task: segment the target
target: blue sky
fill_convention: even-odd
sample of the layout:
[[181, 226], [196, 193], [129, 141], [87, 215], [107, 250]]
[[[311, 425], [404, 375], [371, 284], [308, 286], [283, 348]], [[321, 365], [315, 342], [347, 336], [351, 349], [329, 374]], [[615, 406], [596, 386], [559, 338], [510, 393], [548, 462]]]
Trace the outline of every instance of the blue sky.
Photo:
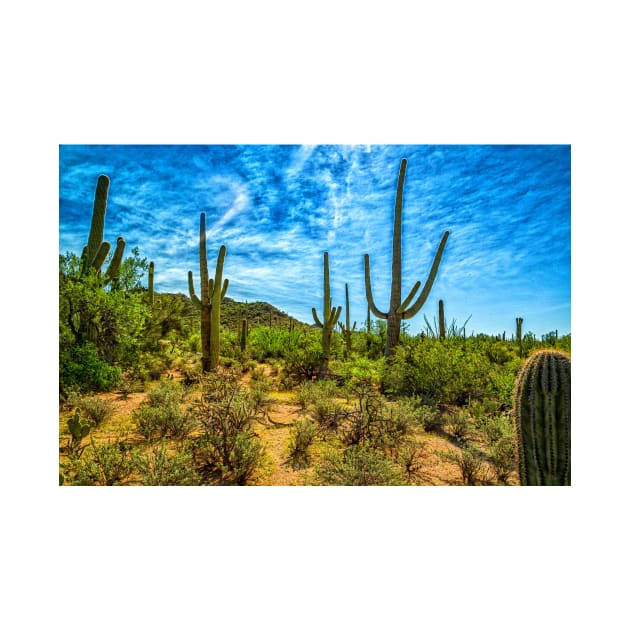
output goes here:
[[417, 279], [424, 284], [443, 231], [451, 232], [433, 289], [423, 309], [409, 323], [412, 334], [425, 328], [423, 313], [433, 323], [439, 298], [444, 300], [446, 319], [461, 324], [470, 316], [467, 333], [513, 333], [517, 316], [524, 317], [524, 329], [539, 335], [557, 329], [561, 335], [570, 332], [571, 270], [571, 162], [569, 145], [164, 145], [61, 145], [59, 151], [59, 251], [80, 253], [88, 235], [96, 180], [102, 172], [111, 177], [104, 238], [113, 243], [122, 234], [129, 250], [137, 245], [142, 256], [155, 261], [155, 290], [187, 293], [187, 271], [192, 270], [198, 287], [199, 214], [206, 211], [209, 264], [214, 265], [220, 245], [228, 247], [223, 276], [231, 280], [227, 295], [238, 301], [266, 301], [304, 322], [312, 323], [311, 306], [322, 312], [323, 252], [329, 252], [333, 304], [344, 305], [344, 282], [349, 284], [351, 318], [362, 324], [367, 314], [362, 255], [370, 253], [373, 295], [380, 310], [388, 310], [391, 273], [391, 241], [397, 178], [401, 158], [408, 158], [403, 207], [403, 300]]

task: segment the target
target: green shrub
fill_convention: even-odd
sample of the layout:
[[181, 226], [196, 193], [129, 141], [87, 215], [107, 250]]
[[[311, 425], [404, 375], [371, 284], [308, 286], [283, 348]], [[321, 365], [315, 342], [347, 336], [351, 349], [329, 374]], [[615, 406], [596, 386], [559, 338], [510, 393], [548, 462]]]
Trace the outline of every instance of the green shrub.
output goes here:
[[490, 448], [490, 452], [491, 462], [495, 472], [498, 481], [503, 484], [507, 483], [510, 475], [516, 468], [516, 449], [513, 436], [509, 435], [503, 435], [492, 444]]
[[138, 433], [144, 437], [149, 442], [167, 437], [183, 438], [189, 435], [195, 426], [194, 418], [188, 413], [183, 411], [181, 405], [184, 395], [183, 387], [178, 382], [165, 380], [147, 392], [147, 402], [132, 412]]
[[121, 370], [108, 364], [104, 359], [99, 356], [96, 346], [89, 342], [60, 349], [59, 360], [59, 379], [60, 389], [62, 393], [72, 389], [83, 391], [110, 391], [118, 385], [121, 375]]
[[100, 445], [96, 445], [92, 439], [90, 450], [86, 450], [83, 460], [74, 462], [74, 471], [73, 485], [100, 485], [104, 486], [123, 485], [127, 482], [134, 469], [134, 464], [131, 452], [125, 443], [121, 441]]
[[482, 479], [483, 465], [483, 454], [476, 448], [472, 446], [466, 446], [458, 452], [447, 451], [441, 454], [444, 458], [454, 462], [458, 465], [464, 485], [476, 485], [484, 480]]
[[84, 397], [77, 402], [77, 406], [83, 415], [91, 420], [96, 428], [114, 416], [115, 407], [111, 400], [95, 397]]
[[342, 453], [332, 449], [326, 452], [320, 464], [316, 468], [316, 480], [323, 485], [356, 486], [365, 486], [376, 485], [380, 486], [397, 485], [404, 485], [404, 480], [401, 472], [391, 460], [378, 450], [364, 446], [355, 445], [349, 447]]
[[311, 420], [304, 418], [298, 418], [294, 423], [291, 429], [290, 437], [288, 447], [289, 459], [294, 469], [303, 468], [309, 465], [309, 455], [308, 450], [317, 435], [317, 429], [315, 425]]
[[463, 410], [458, 410], [448, 415], [446, 426], [449, 433], [458, 440], [465, 440], [468, 436], [470, 432], [470, 425], [469, 416], [467, 412]]
[[200, 474], [195, 470], [192, 452], [175, 452], [170, 456], [165, 445], [160, 444], [144, 455], [134, 454], [134, 462], [137, 469], [141, 473], [140, 484], [147, 486], [185, 486], [200, 485]]

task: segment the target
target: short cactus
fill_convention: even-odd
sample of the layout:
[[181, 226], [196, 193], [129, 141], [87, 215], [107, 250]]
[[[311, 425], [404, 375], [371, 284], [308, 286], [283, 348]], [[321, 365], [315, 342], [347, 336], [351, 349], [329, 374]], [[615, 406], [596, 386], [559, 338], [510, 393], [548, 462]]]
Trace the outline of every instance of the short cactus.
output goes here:
[[318, 316], [315, 307], [312, 308], [312, 313], [316, 326], [322, 329], [322, 341], [323, 363], [320, 370], [320, 375], [325, 376], [328, 371], [328, 365], [330, 357], [330, 345], [332, 332], [339, 318], [342, 306], [332, 307], [332, 303], [330, 291], [328, 252], [324, 252], [324, 295], [323, 316], [321, 320]]
[[219, 251], [214, 280], [209, 278], [207, 262], [206, 243], [206, 229], [205, 212], [200, 214], [200, 256], [201, 298], [197, 297], [194, 290], [193, 275], [191, 271], [188, 272], [189, 293], [192, 301], [201, 311], [201, 335], [202, 357], [202, 372], [214, 371], [217, 367], [219, 362], [220, 338], [220, 306], [228, 287], [229, 282], [226, 278], [221, 288], [224, 261], [226, 253], [226, 247], [222, 245]]
[[446, 328], [444, 310], [444, 305], [443, 300], [440, 299], [438, 303], [439, 317], [439, 340], [444, 341], [446, 337]]
[[350, 320], [350, 309], [349, 302], [348, 283], [345, 284], [346, 316], [346, 324], [339, 322], [339, 324], [345, 344], [345, 357], [349, 356], [352, 352], [352, 334], [356, 329], [356, 320], [353, 324], [351, 329]]
[[153, 307], [154, 303], [154, 261], [151, 261], [149, 265], [148, 274], [148, 300], [151, 307]]
[[68, 453], [76, 456], [80, 456], [84, 448], [81, 445], [83, 438], [89, 434], [92, 428], [92, 425], [89, 420], [80, 416], [79, 409], [76, 409], [74, 415], [69, 419], [67, 423], [71, 436], [71, 438], [68, 444]]
[[555, 350], [540, 350], [531, 355], [522, 366], [517, 377], [514, 392], [514, 416], [520, 485], [570, 485], [571, 384], [570, 371], [570, 357], [563, 352]]
[[522, 333], [522, 329], [523, 317], [516, 317], [516, 336], [517, 342], [519, 346], [519, 354], [521, 358], [523, 356]]

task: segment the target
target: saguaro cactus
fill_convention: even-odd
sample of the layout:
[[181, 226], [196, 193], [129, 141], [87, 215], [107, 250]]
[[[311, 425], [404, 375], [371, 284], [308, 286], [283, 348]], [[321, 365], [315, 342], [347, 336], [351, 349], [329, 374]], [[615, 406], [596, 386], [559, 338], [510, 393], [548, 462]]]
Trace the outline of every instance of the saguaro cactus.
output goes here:
[[519, 347], [519, 356], [521, 357], [523, 356], [522, 335], [522, 329], [523, 317], [516, 317], [516, 336]]
[[401, 302], [401, 280], [402, 258], [401, 245], [403, 192], [407, 161], [403, 159], [400, 166], [397, 188], [392, 249], [392, 276], [389, 311], [385, 312], [378, 309], [374, 302], [371, 288], [369, 255], [365, 253], [364, 260], [366, 295], [369, 307], [375, 316], [387, 320], [387, 337], [385, 351], [385, 356], [389, 356], [394, 348], [398, 345], [400, 337], [400, 328], [401, 320], [409, 319], [416, 315], [427, 299], [436, 276], [449, 233], [448, 231], [444, 232], [428, 276], [425, 286], [416, 300], [410, 308], [409, 306], [422, 283], [416, 282], [405, 300]]
[[555, 350], [540, 350], [531, 355], [520, 369], [515, 385], [514, 396], [514, 418], [520, 485], [570, 485], [571, 395], [570, 360], [568, 354]]
[[[100, 175], [97, 182], [90, 230], [87, 244], [82, 251], [82, 273], [86, 273], [91, 268], [95, 269], [100, 276], [101, 268], [111, 248], [111, 244], [103, 239], [106, 208], [109, 185], [109, 178], [105, 175]], [[125, 246], [124, 238], [118, 237], [115, 251], [104, 275], [104, 285], [118, 278]]]
[[243, 318], [241, 322], [240, 341], [240, 348], [243, 353], [246, 351], [248, 331], [248, 322], [247, 318]]
[[353, 324], [351, 329], [350, 320], [350, 313], [349, 300], [348, 285], [346, 282], [345, 286], [346, 322], [345, 326], [340, 320], [339, 324], [345, 343], [345, 353], [346, 357], [349, 356], [352, 351], [352, 332], [354, 332], [356, 328], [356, 320]]
[[439, 299], [438, 306], [439, 314], [438, 312], [439, 328], [439, 337], [442, 342], [446, 338], [446, 330], [444, 310], [444, 305], [443, 300]]
[[219, 361], [220, 339], [220, 308], [221, 302], [227, 291], [229, 280], [225, 279], [221, 288], [223, 268], [226, 251], [226, 247], [222, 244], [218, 255], [214, 280], [209, 278], [207, 262], [206, 243], [206, 229], [205, 212], [200, 214], [200, 264], [201, 298], [197, 297], [194, 290], [192, 271], [188, 272], [189, 291], [192, 302], [200, 309], [201, 319], [202, 372], [215, 371]]
[[322, 365], [320, 369], [320, 375], [325, 376], [328, 371], [328, 365], [330, 357], [330, 343], [333, 330], [339, 318], [342, 306], [332, 307], [332, 303], [330, 291], [328, 252], [324, 252], [324, 294], [323, 315], [321, 321], [318, 316], [315, 307], [312, 308], [312, 312], [315, 323], [317, 327], [322, 329], [322, 351], [324, 356]]
[[148, 298], [151, 308], [154, 304], [154, 261], [150, 261], [148, 273]]

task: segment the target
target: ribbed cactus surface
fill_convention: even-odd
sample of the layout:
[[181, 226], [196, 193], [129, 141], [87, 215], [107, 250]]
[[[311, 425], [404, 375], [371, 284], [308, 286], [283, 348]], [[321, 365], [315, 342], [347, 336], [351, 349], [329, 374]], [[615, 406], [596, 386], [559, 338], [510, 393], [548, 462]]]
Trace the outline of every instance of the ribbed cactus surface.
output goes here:
[[514, 393], [514, 418], [518, 457], [519, 474], [521, 485], [570, 485], [571, 453], [571, 372], [570, 357], [563, 352], [545, 349], [535, 352], [524, 363], [517, 376]]

